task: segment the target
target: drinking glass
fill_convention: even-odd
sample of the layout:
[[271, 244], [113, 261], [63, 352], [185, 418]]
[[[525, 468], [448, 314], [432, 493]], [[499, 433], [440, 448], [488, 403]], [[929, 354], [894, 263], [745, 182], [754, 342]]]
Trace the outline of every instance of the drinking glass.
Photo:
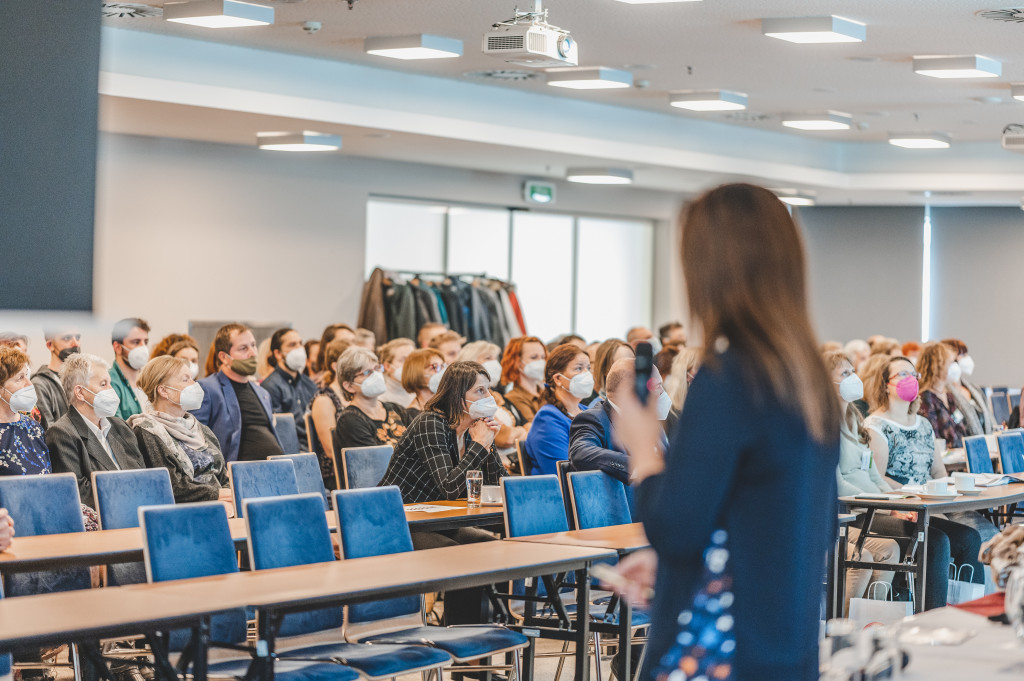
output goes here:
[[466, 479], [467, 487], [467, 507], [472, 508], [477, 508], [481, 506], [481, 499], [483, 483], [483, 472], [478, 470], [467, 471]]

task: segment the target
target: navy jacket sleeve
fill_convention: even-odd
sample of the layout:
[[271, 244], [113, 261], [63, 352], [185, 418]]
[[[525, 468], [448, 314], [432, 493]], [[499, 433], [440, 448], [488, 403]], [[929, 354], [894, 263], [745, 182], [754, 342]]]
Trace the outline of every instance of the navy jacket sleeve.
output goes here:
[[600, 413], [603, 409], [596, 407], [579, 414], [575, 417], [570, 428], [569, 458], [574, 471], [598, 470], [602, 471], [629, 486], [628, 458], [626, 454], [611, 449]]

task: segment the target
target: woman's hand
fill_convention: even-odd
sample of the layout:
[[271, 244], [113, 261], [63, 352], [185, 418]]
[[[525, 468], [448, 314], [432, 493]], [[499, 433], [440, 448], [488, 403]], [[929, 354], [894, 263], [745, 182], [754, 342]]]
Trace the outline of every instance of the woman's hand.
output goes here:
[[661, 473], [664, 469], [664, 453], [662, 449], [662, 426], [657, 414], [657, 399], [649, 399], [645, 408], [630, 390], [624, 396], [616, 395], [615, 405], [620, 411], [613, 416], [613, 438], [629, 455], [631, 479], [634, 483], [638, 483], [648, 477]]
[[493, 418], [477, 419], [469, 426], [469, 433], [472, 440], [487, 449], [491, 447], [495, 436], [500, 429], [500, 425]]
[[917, 522], [917, 512], [908, 512], [893, 510], [890, 515], [895, 518], [912, 522]]
[[11, 544], [15, 533], [14, 528], [14, 522], [6, 509], [0, 507], [0, 551], [6, 550]]
[[623, 581], [614, 585], [610, 584], [606, 585], [614, 592], [625, 598], [633, 605], [639, 607], [647, 607], [655, 584], [658, 561], [656, 552], [651, 549], [644, 549], [636, 552], [626, 557], [617, 564], [616, 571], [621, 576]]

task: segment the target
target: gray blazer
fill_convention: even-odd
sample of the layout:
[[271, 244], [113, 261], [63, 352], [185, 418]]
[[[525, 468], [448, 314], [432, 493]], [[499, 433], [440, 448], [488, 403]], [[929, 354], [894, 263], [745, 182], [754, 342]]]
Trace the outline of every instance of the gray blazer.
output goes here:
[[[75, 473], [82, 503], [95, 509], [91, 478], [92, 471], [108, 471], [117, 470], [102, 444], [94, 434], [81, 414], [73, 406], [45, 431], [45, 439], [50, 455], [53, 473]], [[142, 469], [147, 467], [138, 446], [134, 431], [122, 420], [113, 416], [109, 420], [111, 425], [107, 438], [115, 458], [121, 470]]]
[[46, 430], [68, 411], [68, 404], [66, 395], [57, 374], [44, 365], [33, 375], [31, 381], [37, 392], [37, 406], [41, 414], [43, 430]]

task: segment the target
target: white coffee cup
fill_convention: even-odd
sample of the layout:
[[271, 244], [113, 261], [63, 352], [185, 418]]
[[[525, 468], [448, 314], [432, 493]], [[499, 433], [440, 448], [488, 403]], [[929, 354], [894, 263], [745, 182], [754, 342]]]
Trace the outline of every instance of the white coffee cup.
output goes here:
[[503, 499], [502, 490], [500, 485], [484, 485], [482, 488], [482, 496], [481, 494], [482, 503], [489, 504], [493, 504], [502, 503]]
[[953, 480], [958, 491], [973, 491], [976, 489], [975, 478], [971, 474], [959, 472], [952, 473]]
[[926, 493], [936, 495], [947, 495], [951, 493], [950, 488], [950, 482], [946, 480], [928, 480], [925, 485]]

